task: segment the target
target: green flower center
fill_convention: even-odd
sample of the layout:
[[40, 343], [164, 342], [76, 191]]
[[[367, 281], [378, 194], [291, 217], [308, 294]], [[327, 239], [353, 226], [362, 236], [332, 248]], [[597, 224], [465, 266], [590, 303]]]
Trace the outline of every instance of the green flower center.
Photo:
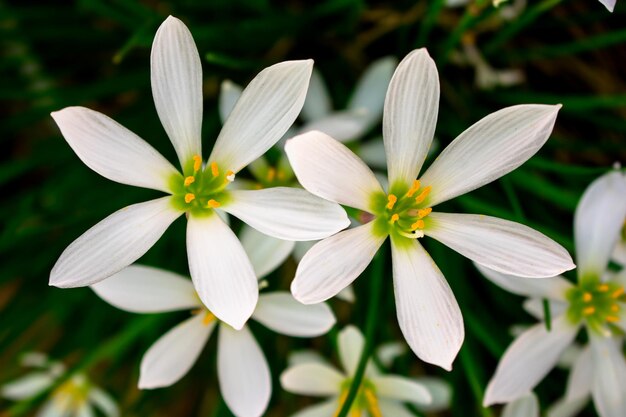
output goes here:
[[89, 395], [90, 387], [89, 383], [83, 376], [79, 375], [71, 378], [56, 389], [53, 396], [57, 409], [65, 411], [75, 411], [81, 408], [87, 402]]
[[568, 318], [574, 323], [578, 323], [585, 321], [591, 329], [600, 333], [606, 333], [607, 330], [613, 333], [619, 331], [614, 324], [620, 320], [619, 314], [626, 301], [626, 294], [623, 286], [613, 282], [602, 283], [595, 279], [580, 284], [576, 287], [572, 288], [566, 293], [566, 297], [570, 304], [567, 311]]
[[[382, 415], [378, 402], [374, 385], [368, 380], [364, 379], [361, 384], [357, 392], [357, 394], [351, 406], [349, 416], [352, 417], [361, 417], [365, 411], [369, 417], [382, 417]], [[334, 415], [337, 416], [342, 408], [348, 394], [352, 381], [351, 379], [348, 379], [343, 382], [339, 399], [339, 405]]]

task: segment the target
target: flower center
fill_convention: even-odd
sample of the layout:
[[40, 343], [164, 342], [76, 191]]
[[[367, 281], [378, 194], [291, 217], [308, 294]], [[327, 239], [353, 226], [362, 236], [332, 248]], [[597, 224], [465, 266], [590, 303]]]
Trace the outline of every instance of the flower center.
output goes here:
[[292, 186], [297, 185], [295, 175], [286, 158], [283, 157], [278, 160], [275, 165], [271, 165], [265, 158], [260, 158], [249, 165], [248, 168], [255, 180], [257, 189], [261, 189], [280, 186]]
[[174, 199], [174, 205], [179, 209], [183, 211], [191, 211], [195, 214], [207, 214], [212, 213], [213, 209], [220, 207], [228, 197], [228, 195], [225, 189], [234, 179], [235, 175], [233, 171], [221, 169], [216, 162], [212, 162], [203, 169], [201, 156], [195, 154], [189, 164], [186, 164], [184, 169], [185, 177], [181, 180], [179, 176], [173, 182], [172, 187]]
[[72, 377], [56, 389], [53, 396], [57, 409], [65, 411], [72, 411], [79, 410], [87, 401], [89, 394], [89, 384], [85, 378], [79, 375]]
[[[352, 404], [348, 416], [351, 417], [361, 417], [365, 411], [369, 417], [382, 417], [382, 413], [379, 406], [377, 397], [375, 393], [375, 388], [371, 382], [364, 380], [362, 383]], [[344, 404], [349, 391], [352, 380], [349, 379], [344, 382], [339, 399], [339, 404], [334, 416], [334, 417], [338, 416]]]
[[570, 304], [567, 311], [568, 316], [572, 322], [578, 323], [584, 320], [590, 328], [602, 334], [615, 333], [617, 329], [614, 324], [620, 320], [619, 314], [626, 301], [626, 295], [624, 287], [614, 282], [599, 283], [598, 281], [585, 283], [571, 289], [567, 292], [566, 297]]

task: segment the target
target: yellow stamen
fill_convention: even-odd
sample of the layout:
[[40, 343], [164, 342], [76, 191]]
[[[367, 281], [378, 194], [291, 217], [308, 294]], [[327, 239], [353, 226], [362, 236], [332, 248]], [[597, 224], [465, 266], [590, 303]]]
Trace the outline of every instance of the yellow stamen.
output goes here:
[[419, 209], [418, 212], [418, 218], [421, 219], [427, 216], [432, 212], [432, 208], [427, 208], [423, 209]]
[[187, 193], [184, 198], [186, 203], [188, 204], [192, 202], [195, 198], [195, 195], [192, 193]]
[[386, 208], [391, 210], [394, 206], [397, 201], [397, 197], [393, 194], [389, 194], [388, 197], [388, 202], [386, 206]]
[[185, 178], [184, 182], [184, 186], [186, 187], [195, 182], [195, 177], [193, 176], [189, 176]]
[[586, 315], [590, 315], [594, 314], [596, 310], [595, 307], [591, 306], [584, 309], [583, 310], [583, 314]]
[[276, 170], [274, 167], [270, 167], [268, 170], [267, 177], [267, 181], [269, 182], [273, 182], [276, 176]]
[[198, 172], [201, 168], [202, 166], [202, 158], [198, 155], [194, 155], [192, 158], [194, 162], [193, 168], [194, 170], [194, 172]]
[[415, 202], [418, 204], [422, 203], [426, 198], [429, 194], [432, 188], [431, 186], [428, 186], [423, 189], [423, 191], [415, 198]]
[[211, 170], [213, 177], [217, 177], [219, 175], [219, 171], [218, 166], [216, 162], [213, 162], [210, 164]]
[[216, 316], [209, 311], [206, 311], [205, 316], [203, 320], [203, 325], [207, 326], [213, 322], [215, 319], [216, 321]]
[[210, 199], [207, 203], [207, 207], [212, 208], [217, 208], [221, 206], [221, 204], [217, 201], [213, 199]]
[[348, 394], [347, 390], [344, 390], [340, 396], [339, 401], [338, 400], [339, 405], [333, 416], [333, 417], [337, 417], [339, 414], [342, 408]]
[[611, 311], [614, 312], [618, 312], [620, 311], [620, 307], [616, 304], [613, 304], [611, 307]]
[[373, 392], [373, 391], [369, 389], [364, 389], [364, 393], [367, 404], [367, 408], [371, 417], [382, 417], [382, 415], [378, 402], [377, 398]]
[[620, 287], [614, 291], [611, 295], [612, 298], [619, 298], [625, 291], [623, 287]]
[[609, 322], [616, 322], [620, 321], [620, 318], [616, 316], [606, 316], [606, 321]]
[[591, 293], [587, 292], [586, 291], [583, 295], [583, 301], [588, 303], [588, 302], [592, 301], [593, 297]]
[[421, 186], [420, 181], [418, 180], [414, 180], [412, 186], [407, 193], [408, 198], [409, 197], [412, 197], [419, 189]]
[[226, 173], [225, 178], [227, 182], [231, 182], [234, 181], [235, 175], [235, 174], [232, 170], [228, 170]]
[[425, 224], [423, 220], [417, 220], [416, 222], [411, 225], [411, 230], [422, 229], [424, 228]]
[[600, 292], [607, 292], [609, 290], [609, 286], [606, 284], [602, 284], [598, 286], [597, 289]]
[[393, 224], [399, 220], [399, 215], [396, 213], [391, 216], [390, 223]]

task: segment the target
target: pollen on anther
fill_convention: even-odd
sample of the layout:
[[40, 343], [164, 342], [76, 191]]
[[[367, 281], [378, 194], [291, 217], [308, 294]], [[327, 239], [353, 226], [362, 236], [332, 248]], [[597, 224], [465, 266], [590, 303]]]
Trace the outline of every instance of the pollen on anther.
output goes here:
[[232, 170], [228, 170], [226, 173], [225, 177], [227, 182], [233, 182], [235, 178], [235, 174]]
[[186, 203], [190, 203], [195, 199], [195, 195], [192, 193], [187, 193], [184, 198]]
[[188, 186], [196, 181], [194, 176], [187, 176], [184, 181], [184, 186]]
[[583, 310], [583, 314], [586, 315], [590, 315], [594, 314], [596, 310], [595, 307], [591, 306], [584, 309]]
[[423, 229], [425, 225], [424, 221], [422, 220], [417, 220], [416, 222], [411, 225], [411, 230]]
[[399, 220], [399, 215], [396, 213], [391, 216], [390, 223], [393, 224]]
[[614, 291], [611, 295], [612, 298], [619, 298], [625, 291], [623, 287], [620, 287]]
[[397, 201], [397, 197], [393, 194], [389, 194], [388, 197], [388, 202], [386, 206], [387, 209], [393, 209], [394, 206]]
[[587, 292], [585, 292], [582, 297], [584, 302], [588, 302], [592, 301], [593, 297], [591, 293]]
[[194, 170], [194, 172], [198, 172], [200, 169], [202, 165], [202, 158], [198, 155], [194, 155], [192, 158], [194, 162], [193, 168]]
[[429, 194], [432, 188], [431, 186], [426, 186], [422, 191], [415, 199], [415, 202], [418, 204], [423, 202]]
[[612, 312], [618, 312], [620, 311], [620, 307], [616, 304], [613, 304], [610, 309], [611, 309]]
[[211, 312], [207, 311], [203, 319], [203, 325], [207, 326], [213, 322], [216, 318]]
[[213, 177], [217, 177], [219, 175], [219, 171], [218, 166], [216, 162], [212, 162], [210, 165], [211, 169], [211, 174], [212, 172]]
[[217, 201], [213, 199], [210, 199], [207, 203], [207, 207], [212, 208], [217, 208], [221, 206], [221, 204]]
[[419, 209], [418, 212], [418, 218], [421, 219], [427, 216], [432, 212], [432, 208], [427, 208], [423, 209]]
[[598, 286], [597, 289], [600, 292], [607, 292], [609, 290], [609, 286], [606, 284], [602, 284]]
[[418, 180], [414, 180], [412, 186], [407, 193], [408, 198], [409, 197], [412, 197], [419, 189], [421, 186], [420, 181]]
[[616, 316], [614, 316], [608, 315], [610, 316], [606, 316], [605, 320], [608, 322], [616, 322], [620, 321], [620, 318]]
[[274, 167], [270, 167], [268, 170], [267, 177], [267, 181], [269, 182], [273, 182], [276, 177], [276, 175], [277, 173], [275, 168]]

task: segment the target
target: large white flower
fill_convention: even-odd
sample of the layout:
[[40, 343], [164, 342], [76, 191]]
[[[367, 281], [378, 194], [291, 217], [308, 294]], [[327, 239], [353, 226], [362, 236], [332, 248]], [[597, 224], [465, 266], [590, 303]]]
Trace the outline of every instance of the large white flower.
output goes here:
[[591, 395], [601, 417], [618, 417], [626, 415], [626, 362], [622, 349], [624, 331], [626, 327], [626, 269], [617, 274], [607, 270], [609, 258], [617, 241], [626, 212], [626, 182], [620, 172], [611, 172], [594, 181], [585, 192], [576, 210], [574, 228], [579, 281], [574, 285], [561, 276], [543, 280], [528, 280], [500, 273], [478, 266], [481, 272], [496, 284], [516, 294], [532, 297], [526, 306], [528, 310], [542, 317], [541, 298], [549, 300], [552, 318], [550, 331], [543, 322], [536, 324], [518, 336], [503, 356], [485, 394], [484, 405], [513, 401], [533, 389], [555, 365], [567, 347], [571, 345], [580, 328], [586, 329], [590, 342], [574, 363], [565, 397], [566, 403], [561, 404], [553, 416], [573, 415], [579, 401]]
[[[108, 393], [95, 385], [83, 374], [75, 374], [67, 377], [65, 381], [52, 390], [44, 404], [36, 415], [38, 417], [88, 417], [96, 415], [94, 410], [98, 409], [107, 417], [115, 417], [119, 416], [118, 406]], [[36, 369], [32, 372], [0, 387], [0, 397], [18, 401], [31, 399], [49, 389], [66, 374], [66, 368], [62, 363], [49, 360], [46, 355], [39, 353], [31, 353], [23, 356], [22, 365]]]
[[108, 277], [137, 260], [155, 243], [171, 223], [183, 213], [188, 215], [187, 248], [191, 277], [202, 301], [220, 319], [239, 329], [251, 315], [258, 299], [258, 287], [252, 267], [235, 235], [215, 212], [224, 210], [266, 234], [289, 240], [315, 240], [333, 234], [350, 224], [342, 208], [313, 196], [303, 190], [280, 187], [255, 191], [227, 189], [235, 174], [274, 145], [296, 118], [303, 105], [313, 61], [292, 61], [276, 64], [262, 71], [249, 84], [222, 129], [205, 165], [201, 156], [202, 88], [202, 71], [199, 55], [190, 32], [182, 22], [171, 16], [159, 27], [153, 45], [151, 59], [151, 75], [153, 96], [159, 117], [176, 151], [182, 170], [182, 174], [142, 139], [103, 114], [81, 107], [70, 107], [52, 114], [67, 142], [86, 165], [107, 178], [122, 183], [167, 192], [168, 196], [124, 208], [104, 219], [73, 242], [63, 253], [51, 271], [50, 285], [69, 287], [90, 285]]
[[[331, 417], [336, 415], [343, 405], [355, 373], [361, 352], [364, 347], [364, 338], [357, 328], [349, 325], [338, 334], [338, 351], [343, 371], [337, 369], [317, 355], [300, 355], [296, 358], [291, 358], [292, 365], [282, 373], [280, 379], [283, 389], [293, 393], [318, 397], [327, 397], [328, 400], [300, 411], [291, 417]], [[424, 382], [397, 375], [384, 374], [374, 363], [370, 361], [356, 397], [351, 407], [351, 415], [359, 415], [363, 412], [372, 417], [388, 416], [397, 417], [408, 417], [413, 415], [404, 407], [403, 403], [410, 403], [420, 407], [430, 407], [429, 409], [444, 409], [449, 400], [449, 393], [440, 380], [429, 378]]]
[[523, 225], [487, 216], [431, 212], [433, 206], [475, 189], [494, 180], [518, 167], [541, 147], [551, 132], [559, 106], [529, 105], [509, 107], [486, 117], [461, 134], [444, 150], [418, 181], [417, 178], [433, 138], [437, 117], [439, 86], [437, 69], [424, 48], [412, 52], [401, 62], [394, 74], [387, 93], [383, 121], [383, 132], [388, 164], [389, 190], [385, 191], [370, 169], [344, 145], [320, 132], [309, 132], [287, 141], [286, 152], [300, 183], [313, 194], [367, 212], [372, 221], [323, 240], [307, 252], [298, 267], [291, 289], [296, 299], [307, 304], [320, 302], [332, 297], [349, 284], [364, 270], [387, 237], [391, 237], [394, 286], [398, 319], [402, 331], [412, 350], [424, 361], [449, 369], [462, 343], [464, 335], [462, 316], [448, 283], [417, 239], [427, 234], [470, 259], [505, 273], [538, 277], [552, 276], [574, 267], [567, 251], [545, 236]]

